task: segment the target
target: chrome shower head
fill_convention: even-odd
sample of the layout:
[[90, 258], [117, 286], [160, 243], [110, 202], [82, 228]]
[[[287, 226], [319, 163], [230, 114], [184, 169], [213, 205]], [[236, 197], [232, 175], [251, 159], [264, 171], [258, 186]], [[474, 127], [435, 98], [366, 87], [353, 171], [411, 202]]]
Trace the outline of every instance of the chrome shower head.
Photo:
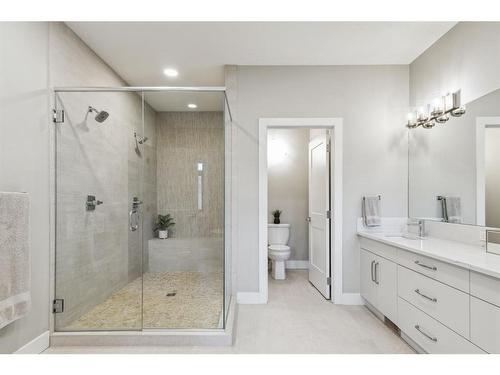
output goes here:
[[95, 120], [100, 123], [102, 123], [109, 117], [109, 113], [105, 111], [99, 111], [93, 107], [89, 105], [88, 110], [89, 113], [94, 112], [96, 113]]

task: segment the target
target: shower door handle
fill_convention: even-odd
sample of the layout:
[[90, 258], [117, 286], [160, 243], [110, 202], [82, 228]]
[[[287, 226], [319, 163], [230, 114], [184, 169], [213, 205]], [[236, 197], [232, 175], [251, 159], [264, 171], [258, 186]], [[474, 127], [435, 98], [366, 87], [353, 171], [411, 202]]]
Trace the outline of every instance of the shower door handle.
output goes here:
[[[139, 219], [138, 210], [136, 209], [132, 209], [129, 213], [129, 230], [131, 231], [135, 231], [138, 229], [139, 225]], [[135, 221], [134, 219], [135, 217]]]

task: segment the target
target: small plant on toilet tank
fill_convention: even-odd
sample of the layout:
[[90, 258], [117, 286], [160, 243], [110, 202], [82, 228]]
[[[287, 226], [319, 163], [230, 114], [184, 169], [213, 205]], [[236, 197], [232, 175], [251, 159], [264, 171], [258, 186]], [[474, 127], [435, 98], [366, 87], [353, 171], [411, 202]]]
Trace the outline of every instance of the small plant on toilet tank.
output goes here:
[[168, 237], [168, 230], [175, 225], [175, 223], [172, 218], [170, 214], [166, 214], [168, 215], [158, 215], [157, 222], [156, 220], [154, 231], [158, 231], [158, 238], [163, 239], [169, 238]]
[[280, 224], [280, 216], [282, 213], [282, 211], [277, 209], [273, 211], [272, 210], [272, 214], [274, 218], [274, 224]]

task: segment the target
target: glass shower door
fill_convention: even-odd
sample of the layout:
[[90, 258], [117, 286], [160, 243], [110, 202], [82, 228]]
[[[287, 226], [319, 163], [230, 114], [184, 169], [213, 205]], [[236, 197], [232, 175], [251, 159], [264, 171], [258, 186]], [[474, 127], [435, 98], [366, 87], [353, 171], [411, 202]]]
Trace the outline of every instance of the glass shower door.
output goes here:
[[140, 149], [140, 142], [144, 135], [142, 97], [135, 92], [60, 92], [55, 95], [55, 108], [64, 111], [64, 122], [53, 124], [55, 128], [56, 243], [55, 260], [55, 331], [142, 330], [142, 206], [143, 154]]
[[146, 213], [144, 234], [143, 316], [143, 328], [148, 329], [216, 329], [224, 327], [224, 182], [224, 153], [225, 149], [224, 94], [220, 92], [145, 92], [145, 127], [147, 133], [153, 135], [146, 144], [145, 152], [152, 156], [146, 160], [144, 186], [156, 200], [156, 220], [158, 216], [170, 218], [171, 225], [160, 229], [169, 233], [167, 238], [156, 231], [146, 230]]

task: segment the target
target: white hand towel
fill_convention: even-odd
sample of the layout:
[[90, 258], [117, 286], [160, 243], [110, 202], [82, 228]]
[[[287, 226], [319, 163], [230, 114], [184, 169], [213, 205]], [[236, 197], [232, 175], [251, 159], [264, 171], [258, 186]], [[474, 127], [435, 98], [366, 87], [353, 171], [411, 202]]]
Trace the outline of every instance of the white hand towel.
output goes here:
[[367, 227], [376, 227], [381, 225], [380, 210], [380, 196], [367, 196], [363, 198], [363, 202], [362, 206], [364, 222]]
[[0, 192], [0, 329], [14, 321], [23, 317], [29, 312], [31, 306], [30, 283], [30, 256], [29, 233], [29, 198], [27, 193], [14, 193]]
[[461, 223], [462, 221], [461, 206], [461, 201], [460, 197], [455, 197], [447, 196], [445, 199], [447, 216], [449, 224], [450, 223]]

